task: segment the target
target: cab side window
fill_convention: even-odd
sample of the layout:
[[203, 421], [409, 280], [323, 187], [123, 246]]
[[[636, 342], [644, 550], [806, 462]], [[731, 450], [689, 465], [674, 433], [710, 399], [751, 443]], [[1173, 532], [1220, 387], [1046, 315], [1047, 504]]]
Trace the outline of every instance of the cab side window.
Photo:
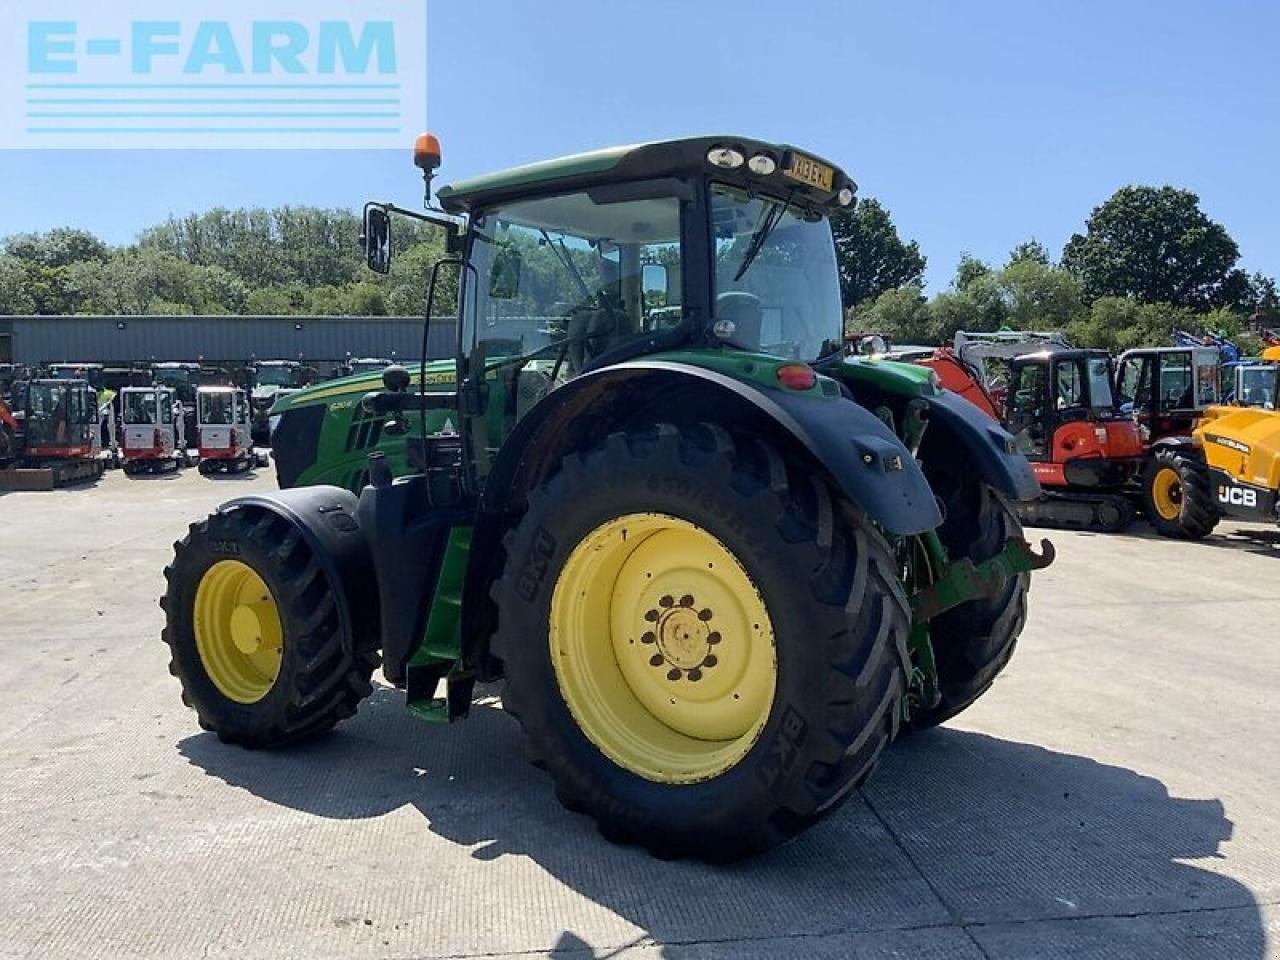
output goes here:
[[1151, 406], [1151, 365], [1148, 359], [1130, 359], [1125, 362], [1121, 372], [1120, 381], [1119, 400], [1122, 405], [1130, 404], [1135, 412], [1149, 410]]
[[1073, 360], [1055, 364], [1055, 409], [1060, 410], [1074, 409], [1087, 406], [1085, 369], [1083, 361]]

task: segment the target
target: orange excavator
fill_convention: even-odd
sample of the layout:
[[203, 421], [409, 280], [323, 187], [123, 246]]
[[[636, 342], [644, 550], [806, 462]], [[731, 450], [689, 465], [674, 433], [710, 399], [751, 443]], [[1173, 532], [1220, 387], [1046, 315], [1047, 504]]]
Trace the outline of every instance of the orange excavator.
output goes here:
[[1021, 520], [1030, 525], [1114, 532], [1125, 528], [1137, 515], [1133, 492], [1143, 471], [1146, 450], [1136, 422], [1119, 411], [1113, 395], [1114, 369], [1106, 351], [1075, 349], [1060, 333], [1003, 331], [996, 333], [958, 333], [953, 346], [940, 348], [918, 357], [898, 356], [932, 368], [944, 386], [963, 396], [1008, 429], [1033, 468], [1044, 492], [1040, 499], [1017, 505]]

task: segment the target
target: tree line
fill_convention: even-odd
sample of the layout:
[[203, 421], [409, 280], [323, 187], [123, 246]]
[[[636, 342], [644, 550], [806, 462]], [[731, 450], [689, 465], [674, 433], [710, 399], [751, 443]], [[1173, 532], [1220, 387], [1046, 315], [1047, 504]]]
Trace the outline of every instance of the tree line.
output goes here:
[[[1239, 248], [1224, 227], [1205, 215], [1195, 194], [1172, 187], [1126, 186], [1092, 211], [1081, 233], [1072, 236], [1057, 259], [1034, 239], [1021, 244], [999, 265], [963, 256], [948, 288], [928, 298], [923, 291], [926, 260], [917, 243], [902, 240], [886, 207], [871, 197], [833, 220], [847, 330], [887, 334], [899, 343], [943, 344], [959, 329], [985, 331], [1007, 328], [1064, 330], [1078, 344], [1117, 350], [1140, 344], [1165, 344], [1174, 328], [1219, 332], [1253, 345], [1248, 330], [1252, 318], [1280, 327], [1275, 280], [1238, 269]], [[357, 242], [361, 219], [350, 211], [286, 206], [276, 209], [217, 209], [170, 220], [144, 231], [135, 243], [113, 247], [86, 231], [68, 228], [12, 236], [0, 243], [0, 314], [108, 314], [411, 315], [420, 313], [432, 264], [443, 254], [441, 231], [408, 221], [397, 223], [395, 260], [389, 276], [369, 273]]]
[[367, 270], [358, 242], [362, 220], [351, 211], [285, 207], [271, 210], [214, 210], [168, 221], [145, 231], [134, 244], [112, 247], [87, 231], [68, 228], [12, 236], [0, 243], [0, 314], [223, 315], [412, 315], [421, 313], [431, 266], [444, 253], [441, 232], [409, 221], [396, 223], [396, 256], [391, 273], [382, 277]]
[[948, 288], [930, 298], [922, 290], [926, 260], [915, 242], [903, 242], [884, 207], [873, 199], [861, 201], [852, 212], [839, 216], [834, 222], [848, 332], [887, 333], [895, 342], [934, 345], [949, 342], [957, 330], [992, 331], [1007, 328], [1063, 331], [1078, 345], [1117, 351], [1143, 345], [1168, 345], [1174, 329], [1223, 334], [1237, 341], [1248, 354], [1261, 348], [1256, 328], [1280, 326], [1276, 280], [1261, 274], [1248, 275], [1238, 267], [1240, 249], [1225, 228], [1204, 213], [1195, 193], [1173, 187], [1125, 186], [1092, 211], [1081, 233], [1073, 234], [1056, 261], [1044, 245], [1032, 239], [1016, 246], [1001, 265], [963, 255]]

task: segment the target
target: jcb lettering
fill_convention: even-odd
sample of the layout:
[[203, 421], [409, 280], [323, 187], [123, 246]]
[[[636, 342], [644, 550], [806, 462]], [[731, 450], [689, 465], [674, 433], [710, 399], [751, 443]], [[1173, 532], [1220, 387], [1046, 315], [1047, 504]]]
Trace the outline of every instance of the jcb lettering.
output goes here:
[[1250, 508], [1256, 508], [1258, 504], [1258, 497], [1257, 492], [1251, 489], [1224, 485], [1219, 487], [1218, 498], [1220, 502], [1225, 504]]

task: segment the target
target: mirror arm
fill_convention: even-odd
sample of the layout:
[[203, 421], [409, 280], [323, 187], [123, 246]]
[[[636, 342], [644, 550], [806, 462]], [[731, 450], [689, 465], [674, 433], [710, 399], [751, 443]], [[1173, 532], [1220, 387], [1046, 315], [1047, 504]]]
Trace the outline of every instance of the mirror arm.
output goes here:
[[440, 212], [430, 211], [425, 213], [400, 207], [392, 203], [375, 203], [371, 204], [387, 212], [392, 213], [422, 222], [430, 223], [454, 232], [459, 232], [465, 229], [467, 220], [463, 217], [457, 217]]

